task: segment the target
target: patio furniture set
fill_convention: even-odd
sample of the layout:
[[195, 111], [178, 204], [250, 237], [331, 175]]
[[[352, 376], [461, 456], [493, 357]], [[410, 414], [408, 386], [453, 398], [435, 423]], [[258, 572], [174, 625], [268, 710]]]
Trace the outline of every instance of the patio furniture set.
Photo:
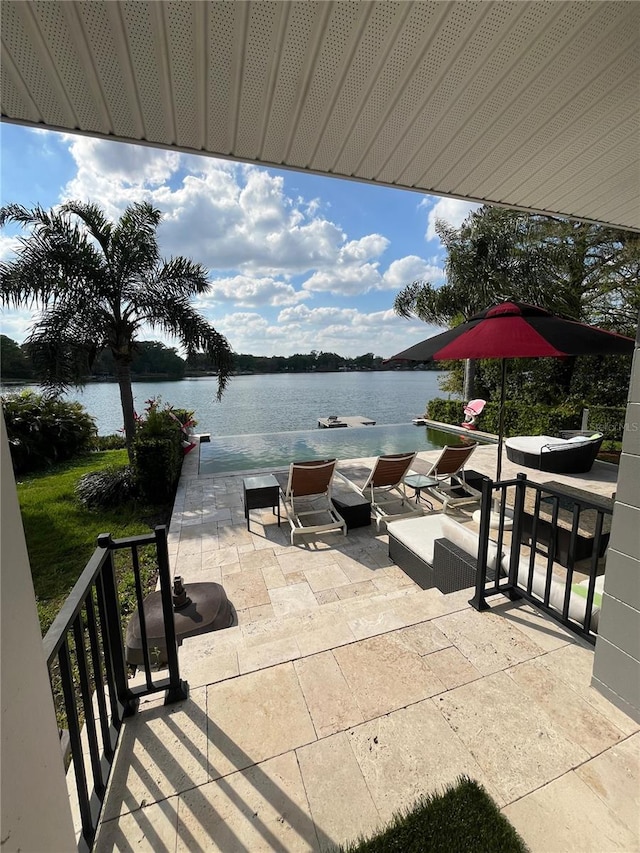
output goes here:
[[[293, 462], [285, 472], [244, 478], [243, 485], [245, 515], [249, 529], [251, 509], [272, 507], [280, 526], [280, 500], [291, 528], [291, 544], [300, 536], [334, 531], [346, 535], [348, 530], [368, 525], [374, 520], [378, 529], [384, 521], [388, 533], [390, 558], [423, 589], [435, 587], [446, 594], [475, 585], [480, 536], [474, 531], [447, 515], [448, 509], [475, 503], [481, 499], [482, 475], [464, 468], [478, 444], [459, 447], [445, 447], [436, 461], [422, 472], [411, 468], [416, 462], [416, 453], [382, 455], [370, 466], [345, 464], [338, 469], [336, 459]], [[594, 531], [589, 527], [590, 521], [581, 515], [579, 532], [570, 556], [573, 514], [565, 509], [557, 509], [551, 521], [542, 516], [552, 513], [551, 504], [543, 498], [535, 513], [536, 550], [553, 547], [556, 561], [562, 566], [592, 555]], [[496, 544], [490, 541], [488, 548], [488, 577], [507, 576], [509, 568], [509, 553], [498, 553]], [[563, 440], [551, 439], [555, 443], [563, 441], [575, 462], [575, 451], [589, 454], [600, 439], [577, 436]], [[570, 616], [578, 621], [584, 619], [586, 604], [584, 591], [571, 592]], [[534, 525], [534, 508], [527, 504], [523, 513], [523, 542], [531, 542]], [[551, 606], [561, 606], [565, 596], [565, 585], [553, 579], [549, 589]], [[531, 578], [533, 592], [544, 595], [547, 582], [547, 571], [536, 569]], [[517, 582], [529, 583], [530, 560], [520, 559]], [[548, 485], [564, 490], [568, 500], [579, 499], [575, 491], [554, 482]], [[596, 628], [599, 605], [593, 602], [592, 625]], [[433, 511], [432, 496], [442, 502], [441, 511]], [[608, 530], [599, 547], [605, 548], [608, 541]], [[610, 511], [612, 501], [602, 504], [602, 510]], [[548, 454], [558, 458], [563, 452], [551, 450]]]

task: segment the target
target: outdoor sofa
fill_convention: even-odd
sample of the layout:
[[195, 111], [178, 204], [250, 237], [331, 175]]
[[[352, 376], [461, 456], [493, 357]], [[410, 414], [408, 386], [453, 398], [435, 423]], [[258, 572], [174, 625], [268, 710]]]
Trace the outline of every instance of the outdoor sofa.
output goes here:
[[[434, 513], [420, 518], [398, 520], [387, 524], [390, 558], [423, 589], [435, 587], [445, 594], [475, 586], [479, 537], [474, 531], [442, 513]], [[569, 607], [569, 618], [584, 625], [588, 581], [572, 584]], [[488, 578], [493, 580], [497, 566], [502, 577], [508, 576], [510, 555], [507, 544], [503, 553], [498, 554], [496, 542], [490, 541], [488, 551]], [[566, 585], [552, 578], [549, 593], [549, 605], [562, 613]], [[592, 609], [591, 630], [597, 631], [604, 576], [597, 578]], [[544, 597], [547, 574], [543, 568], [535, 568], [533, 576], [532, 593], [540, 598]], [[524, 587], [528, 584], [529, 558], [520, 558], [518, 570], [518, 584]]]
[[548, 472], [566, 474], [584, 473], [590, 471], [602, 444], [603, 437], [601, 433], [586, 433], [576, 431], [563, 433], [558, 437], [544, 435], [538, 436], [518, 436], [507, 439], [505, 443], [507, 459], [521, 466]]

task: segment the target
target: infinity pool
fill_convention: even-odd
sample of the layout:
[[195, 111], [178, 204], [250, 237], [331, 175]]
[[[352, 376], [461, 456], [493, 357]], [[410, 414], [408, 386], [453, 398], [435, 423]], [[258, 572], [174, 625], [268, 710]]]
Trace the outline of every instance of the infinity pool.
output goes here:
[[266, 468], [287, 467], [292, 461], [327, 458], [348, 459], [411, 451], [422, 451], [460, 445], [462, 441], [458, 435], [411, 424], [399, 424], [350, 428], [321, 429], [261, 434], [226, 436], [211, 436], [210, 442], [200, 444], [199, 473], [204, 475], [225, 472], [249, 471]]

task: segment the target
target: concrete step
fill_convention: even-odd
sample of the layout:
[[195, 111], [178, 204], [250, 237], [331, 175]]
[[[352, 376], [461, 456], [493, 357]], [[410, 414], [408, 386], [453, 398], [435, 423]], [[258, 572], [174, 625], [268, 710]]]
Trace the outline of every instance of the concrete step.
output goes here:
[[445, 597], [437, 589], [425, 590], [410, 588], [365, 599], [352, 599], [334, 602], [300, 614], [291, 614], [279, 619], [268, 619], [185, 639], [180, 649], [181, 674], [193, 687], [208, 684], [286, 662], [295, 660], [384, 633], [397, 630], [468, 607], [469, 589]]

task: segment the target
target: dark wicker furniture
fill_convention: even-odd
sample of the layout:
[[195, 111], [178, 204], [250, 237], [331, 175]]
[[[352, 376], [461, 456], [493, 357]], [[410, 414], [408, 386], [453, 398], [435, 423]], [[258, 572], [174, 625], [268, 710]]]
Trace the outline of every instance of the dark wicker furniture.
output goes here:
[[552, 473], [572, 474], [577, 473], [585, 473], [591, 470], [602, 444], [603, 436], [589, 440], [585, 435], [585, 441], [580, 443], [572, 443], [562, 437], [555, 443], [550, 442], [545, 446], [550, 449], [529, 452], [510, 446], [508, 439], [505, 445], [508, 459], [518, 465]]

